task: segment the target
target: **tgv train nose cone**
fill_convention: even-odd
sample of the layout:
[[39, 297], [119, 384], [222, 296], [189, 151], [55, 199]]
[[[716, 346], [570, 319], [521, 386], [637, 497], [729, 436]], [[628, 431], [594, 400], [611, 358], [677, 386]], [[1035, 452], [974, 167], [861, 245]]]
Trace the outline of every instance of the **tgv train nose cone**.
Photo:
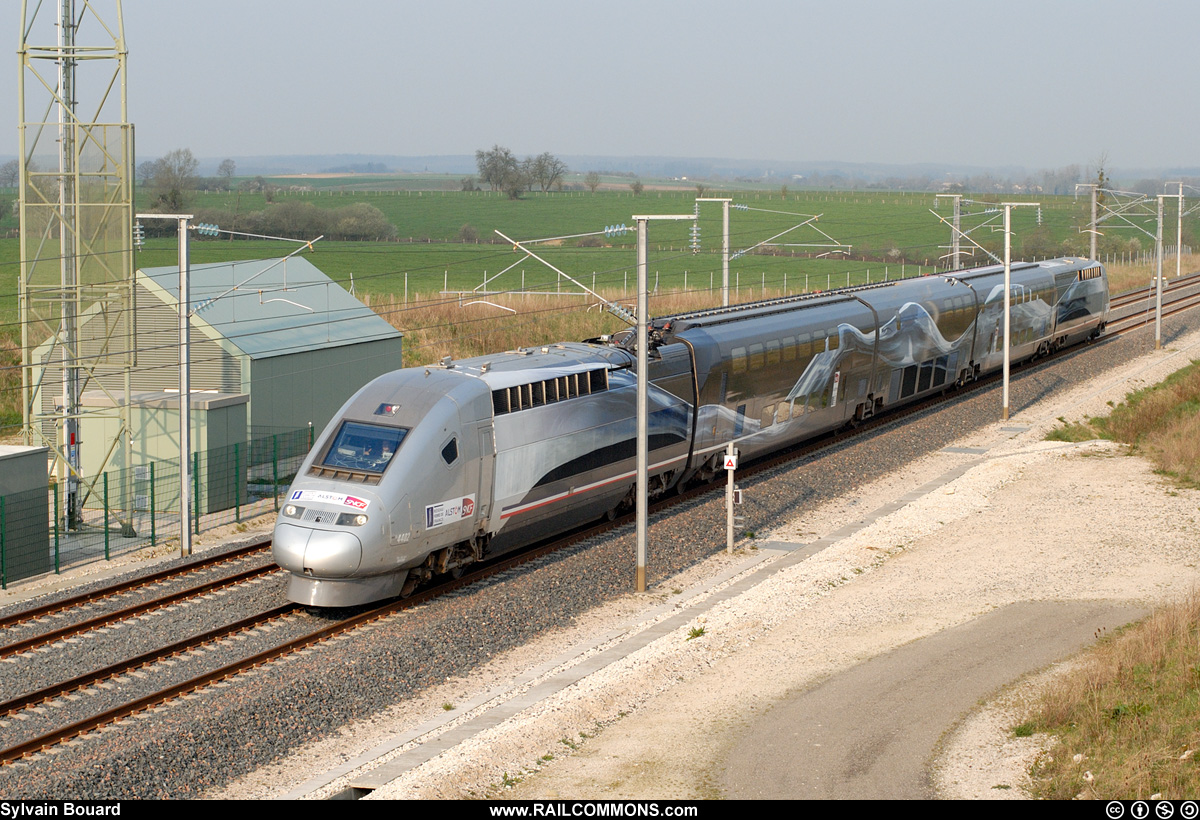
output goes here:
[[328, 578], [346, 577], [355, 572], [361, 564], [363, 549], [360, 541], [354, 534], [311, 529], [280, 522], [275, 529], [273, 544], [273, 556], [277, 564], [290, 572]]

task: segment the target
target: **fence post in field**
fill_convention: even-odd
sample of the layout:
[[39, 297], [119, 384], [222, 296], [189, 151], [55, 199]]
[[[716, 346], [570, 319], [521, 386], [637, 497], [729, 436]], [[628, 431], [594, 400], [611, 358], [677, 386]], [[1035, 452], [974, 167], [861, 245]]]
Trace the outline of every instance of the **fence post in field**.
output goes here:
[[149, 489], [148, 493], [151, 533], [151, 547], [156, 546], [156, 531], [155, 498], [154, 463], [152, 460], [149, 465]]
[[109, 498], [108, 471], [103, 474], [103, 518], [104, 540], [104, 547], [105, 561], [110, 560], [109, 516]]
[[201, 507], [200, 502], [199, 465], [199, 452], [197, 451], [193, 456], [193, 484], [194, 504], [196, 512], [194, 519], [195, 520], [194, 531], [196, 535], [200, 534]]
[[240, 459], [239, 446], [236, 441], [233, 446], [234, 450], [235, 517], [235, 521], [240, 522], [240, 507], [241, 493], [243, 478], [240, 466]]

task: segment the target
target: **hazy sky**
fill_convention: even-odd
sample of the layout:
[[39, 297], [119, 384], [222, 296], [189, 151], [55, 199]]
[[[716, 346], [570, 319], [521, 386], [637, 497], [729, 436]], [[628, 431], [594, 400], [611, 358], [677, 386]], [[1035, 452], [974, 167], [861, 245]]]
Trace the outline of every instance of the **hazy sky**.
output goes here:
[[[1111, 167], [1196, 166], [1200, 97], [1194, 46], [1200, 15], [1196, 0], [895, 0], [614, 2], [402, 2], [398, 0], [124, 0], [132, 120], [135, 124], [139, 160], [187, 146], [199, 157], [334, 153], [461, 154], [498, 143], [523, 154], [657, 155], [889, 163], [942, 162], [1038, 169], [1092, 161], [1106, 151]], [[0, 105], [17, 112], [15, 82], [0, 87]], [[15, 41], [21, 2], [4, 3]], [[0, 153], [16, 154], [15, 128], [11, 139]], [[114, 0], [92, 0], [101, 9]]]

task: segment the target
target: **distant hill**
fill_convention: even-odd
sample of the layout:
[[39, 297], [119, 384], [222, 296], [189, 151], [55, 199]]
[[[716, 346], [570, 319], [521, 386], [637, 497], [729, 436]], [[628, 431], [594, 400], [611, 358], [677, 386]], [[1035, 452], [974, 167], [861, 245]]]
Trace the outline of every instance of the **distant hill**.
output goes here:
[[[843, 180], [848, 184], [866, 185], [924, 178], [939, 180], [991, 177], [1016, 181], [1039, 177], [1052, 169], [1011, 166], [974, 166], [944, 163], [893, 164], [849, 162], [834, 160], [786, 160], [772, 161], [709, 157], [573, 155], [559, 155], [573, 172], [594, 171], [651, 178], [742, 179], [804, 185], [804, 180], [816, 177], [825, 185]], [[228, 157], [236, 162], [238, 176], [274, 176], [290, 174], [349, 173], [419, 173], [462, 175], [477, 175], [474, 154], [413, 156], [369, 154], [315, 154], [309, 155], [208, 157], [200, 158], [199, 175], [216, 176], [218, 165]], [[1200, 166], [1161, 168], [1115, 166], [1108, 171], [1118, 188], [1146, 180], [1194, 179], [1200, 176]], [[1085, 160], [1077, 165], [1084, 178], [1093, 171]], [[0, 155], [0, 165], [17, 157]], [[139, 161], [155, 158], [143, 155]]]
[[[740, 179], [806, 185], [805, 181], [817, 177], [823, 186], [840, 181], [857, 185], [883, 184], [898, 180], [960, 180], [990, 176], [999, 179], [1020, 180], [1039, 177], [1051, 169], [1004, 166], [991, 167], [933, 163], [895, 164], [849, 162], [833, 160], [771, 161], [708, 157], [694, 158], [651, 156], [559, 155], [573, 172], [596, 171], [608, 174], [625, 174], [648, 178]], [[333, 173], [425, 173], [469, 176], [477, 174], [474, 155], [409, 156], [368, 154], [321, 154], [286, 156], [233, 156], [239, 176]], [[1113, 167], [1109, 175], [1120, 185], [1147, 179], [1200, 178], [1200, 167], [1159, 169]], [[201, 158], [200, 175], [215, 175], [217, 166], [225, 157]], [[1083, 177], [1092, 172], [1085, 162], [1078, 165]]]

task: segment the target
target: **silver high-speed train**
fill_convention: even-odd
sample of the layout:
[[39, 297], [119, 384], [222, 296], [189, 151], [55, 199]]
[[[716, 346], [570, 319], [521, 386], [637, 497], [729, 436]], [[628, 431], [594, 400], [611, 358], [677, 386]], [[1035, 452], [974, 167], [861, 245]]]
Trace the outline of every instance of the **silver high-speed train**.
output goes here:
[[[273, 557], [291, 576], [287, 597], [308, 606], [347, 606], [407, 594], [422, 581], [628, 506], [635, 492], [636, 340], [631, 330], [607, 338], [512, 351], [388, 373], [356, 392], [316, 441], [292, 485], [274, 531]], [[1003, 267], [989, 267], [703, 311], [653, 321], [650, 333], [650, 494], [655, 496], [689, 480], [714, 478], [729, 440], [748, 459], [962, 383], [1002, 366]], [[1102, 334], [1110, 307], [1106, 276], [1101, 264], [1083, 259], [1059, 259], [1011, 266], [1011, 357], [1025, 359]]]

